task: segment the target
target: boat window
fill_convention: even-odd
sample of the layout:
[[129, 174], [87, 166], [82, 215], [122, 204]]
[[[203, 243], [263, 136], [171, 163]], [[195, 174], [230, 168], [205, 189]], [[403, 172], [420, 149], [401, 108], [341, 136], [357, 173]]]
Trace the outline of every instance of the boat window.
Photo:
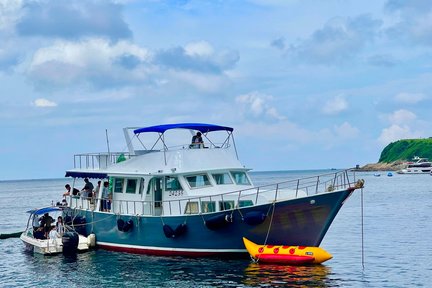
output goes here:
[[216, 210], [216, 205], [215, 201], [202, 201], [201, 204], [201, 209], [202, 213], [206, 213], [215, 212]]
[[236, 184], [241, 185], [250, 185], [250, 183], [247, 177], [245, 172], [237, 172], [232, 171], [231, 174], [234, 179]]
[[193, 188], [197, 188], [201, 187], [210, 186], [211, 185], [209, 181], [208, 176], [205, 174], [201, 174], [203, 175], [199, 175], [187, 176], [186, 179], [188, 182], [190, 187]]
[[122, 193], [123, 191], [123, 187], [124, 179], [120, 178], [113, 178], [114, 183], [113, 188], [114, 186], [114, 192], [117, 193]]
[[188, 202], [186, 205], [184, 214], [198, 214], [199, 210], [198, 212], [198, 202]]
[[238, 205], [240, 207], [254, 206], [253, 205], [253, 201], [251, 200], [239, 200]]
[[219, 210], [221, 211], [234, 209], [234, 201], [219, 201]]
[[126, 192], [127, 193], [135, 194], [137, 185], [137, 179], [127, 179]]
[[183, 190], [181, 186], [180, 182], [179, 182], [177, 177], [166, 176], [165, 179], [165, 191], [182, 190]]
[[219, 173], [217, 174], [212, 174], [213, 177], [216, 183], [216, 184], [220, 185], [227, 184], [231, 184], [233, 183], [231, 178], [228, 173]]

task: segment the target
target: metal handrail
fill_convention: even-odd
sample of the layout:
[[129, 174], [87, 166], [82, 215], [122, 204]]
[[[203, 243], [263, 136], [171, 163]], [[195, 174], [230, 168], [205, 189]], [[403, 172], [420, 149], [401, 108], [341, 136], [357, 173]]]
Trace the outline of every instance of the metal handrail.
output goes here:
[[[117, 163], [118, 158], [122, 155], [127, 159], [129, 159], [135, 156], [131, 154], [122, 152], [113, 152], [107, 153], [102, 152], [100, 153], [90, 153], [74, 154], [74, 169], [99, 169], [102, 167]], [[101, 162], [103, 158], [105, 161], [104, 165], [101, 165], [100, 160]]]
[[[338, 172], [292, 180], [289, 180], [273, 184], [264, 185], [225, 193], [172, 200], [160, 201], [126, 200], [121, 200], [111, 201], [111, 213], [120, 213], [124, 212], [131, 215], [151, 215], [155, 216], [155, 204], [157, 203], [161, 205], [163, 216], [175, 216], [182, 215], [187, 203], [193, 202], [197, 202], [199, 206], [198, 210], [202, 210], [202, 201], [214, 202], [218, 198], [223, 204], [224, 209], [226, 199], [233, 200], [237, 199], [237, 206], [242, 199], [255, 200], [254, 205], [259, 205], [258, 197], [266, 195], [268, 201], [277, 201], [283, 199], [283, 192], [286, 191], [293, 193], [293, 198], [296, 199], [303, 196], [298, 192], [304, 191], [309, 197], [309, 188], [314, 191], [314, 195], [328, 193], [340, 189], [353, 187], [355, 182], [349, 181], [348, 170]], [[100, 198], [95, 199], [94, 205], [90, 203], [91, 198], [75, 197], [77, 208], [91, 210], [97, 208], [97, 203], [101, 203]], [[178, 214], [174, 211], [175, 201], [178, 205]], [[144, 213], [146, 204], [148, 207], [148, 213]], [[215, 212], [217, 211], [205, 212], [200, 211], [202, 214]], [[141, 211], [138, 211], [137, 207], [141, 207]], [[117, 207], [114, 203], [118, 203]], [[225, 210], [231, 210], [236, 208], [234, 208]]]

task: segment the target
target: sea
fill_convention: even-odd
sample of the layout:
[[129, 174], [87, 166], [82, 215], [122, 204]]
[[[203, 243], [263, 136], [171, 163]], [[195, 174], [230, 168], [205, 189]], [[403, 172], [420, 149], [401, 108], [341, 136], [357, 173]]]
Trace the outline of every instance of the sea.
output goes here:
[[[401, 175], [393, 173], [391, 177], [384, 172], [357, 172], [354, 177], [365, 180], [365, 188], [356, 191], [344, 204], [321, 244], [324, 249], [333, 255], [333, 259], [316, 266], [295, 266], [254, 263], [247, 257], [234, 259], [211, 258], [160, 257], [114, 252], [98, 249], [73, 256], [44, 256], [26, 253], [19, 237], [0, 240], [0, 287], [208, 287], [432, 287], [432, 177], [428, 175]], [[27, 211], [33, 208], [49, 205], [60, 200], [66, 183], [71, 179], [57, 179], [0, 181], [0, 234], [23, 231], [27, 224], [28, 216]], [[274, 171], [251, 173], [256, 186], [299, 177], [315, 175], [324, 171]]]

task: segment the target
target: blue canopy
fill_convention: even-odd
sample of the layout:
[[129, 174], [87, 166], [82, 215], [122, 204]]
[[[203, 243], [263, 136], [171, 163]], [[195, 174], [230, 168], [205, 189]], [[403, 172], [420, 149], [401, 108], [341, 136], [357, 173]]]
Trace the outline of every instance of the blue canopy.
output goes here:
[[200, 131], [201, 133], [205, 133], [215, 131], [219, 131], [223, 130], [232, 132], [234, 129], [230, 127], [221, 126], [217, 125], [210, 124], [196, 123], [179, 123], [175, 124], [167, 124], [147, 127], [139, 128], [133, 131], [136, 134], [147, 132], [156, 132], [163, 133], [168, 130], [173, 129], [190, 129]]
[[60, 207], [52, 206], [54, 207], [48, 207], [37, 209], [35, 209], [27, 211], [27, 213], [31, 213], [33, 214], [40, 215], [51, 212], [56, 211], [61, 211], [64, 209]]
[[66, 171], [65, 177], [84, 178], [89, 178], [102, 179], [107, 178], [107, 174], [106, 173], [88, 172], [69, 171]]

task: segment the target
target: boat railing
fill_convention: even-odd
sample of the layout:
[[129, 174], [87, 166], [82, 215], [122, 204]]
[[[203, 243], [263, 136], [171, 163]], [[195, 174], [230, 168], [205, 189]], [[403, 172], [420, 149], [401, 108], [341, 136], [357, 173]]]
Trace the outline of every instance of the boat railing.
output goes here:
[[[355, 173], [348, 170], [332, 173], [281, 182], [257, 187], [249, 188], [226, 193], [189, 198], [184, 198], [172, 200], [158, 201], [116, 200], [112, 201], [110, 213], [131, 215], [174, 216], [189, 214], [203, 214], [235, 209], [247, 206], [254, 206], [271, 202], [276, 202], [289, 199], [293, 199], [320, 194], [327, 193], [355, 186]], [[98, 210], [101, 205], [96, 205], [100, 199], [92, 200], [94, 199], [75, 197], [71, 201], [71, 207], [89, 210]]]
[[90, 153], [78, 154], [74, 155], [74, 169], [90, 169], [94, 170], [103, 169], [113, 164], [129, 159], [134, 156], [128, 153], [122, 152], [113, 152], [109, 153]]

